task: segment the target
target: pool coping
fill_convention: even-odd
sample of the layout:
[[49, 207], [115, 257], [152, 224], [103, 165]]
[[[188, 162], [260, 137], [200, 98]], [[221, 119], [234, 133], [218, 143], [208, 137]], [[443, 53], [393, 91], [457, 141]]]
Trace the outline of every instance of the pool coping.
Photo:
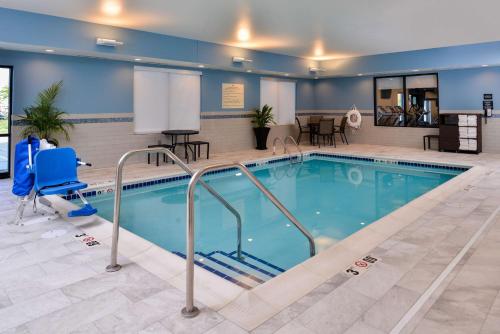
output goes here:
[[[217, 311], [246, 330], [252, 330], [332, 277], [346, 269], [352, 262], [369, 254], [368, 252], [442, 202], [451, 195], [488, 171], [486, 167], [463, 164], [441, 162], [437, 163], [418, 160], [383, 158], [360, 153], [352, 154], [335, 153], [314, 149], [304, 153], [309, 155], [314, 153], [340, 157], [353, 156], [364, 158], [425, 164], [437, 166], [452, 166], [469, 169], [426, 193], [323, 251], [270, 280], [249, 290], [244, 289], [201, 268], [195, 266], [195, 299], [208, 307]], [[185, 291], [185, 260], [120, 227], [120, 239], [119, 252], [123, 257], [119, 262], [126, 265], [128, 260], [138, 264], [147, 270], [165, 280], [180, 290]], [[70, 221], [106, 245], [111, 245], [112, 224], [99, 216], [74, 219]], [[52, 197], [53, 204], [64, 211], [74, 209], [75, 205], [61, 198]], [[249, 160], [244, 164], [261, 163], [271, 160], [288, 159], [286, 155], [276, 155], [271, 157]], [[165, 177], [176, 177], [186, 173], [175, 171]], [[145, 178], [144, 182], [150, 181], [159, 178]], [[124, 184], [136, 183], [140, 181], [136, 180]]]

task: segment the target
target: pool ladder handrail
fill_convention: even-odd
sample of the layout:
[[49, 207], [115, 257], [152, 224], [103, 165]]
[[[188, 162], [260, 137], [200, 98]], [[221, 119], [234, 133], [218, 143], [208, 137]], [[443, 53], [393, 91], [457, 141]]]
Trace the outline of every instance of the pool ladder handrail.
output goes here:
[[300, 155], [300, 162], [303, 163], [304, 157], [303, 153], [299, 146], [295, 140], [292, 136], [288, 136], [283, 140], [279, 137], [275, 137], [273, 141], [273, 155], [276, 155], [276, 146], [277, 142], [281, 143], [284, 149], [283, 154], [287, 154], [287, 152], [290, 159], [291, 161], [292, 159], [292, 154], [289, 150], [287, 146], [288, 142], [291, 141], [291, 142], [297, 149]]
[[205, 167], [195, 172], [192, 176], [188, 186], [187, 197], [187, 244], [186, 255], [186, 305], [181, 312], [184, 317], [196, 317], [199, 313], [199, 309], [194, 304], [194, 257], [195, 253], [194, 248], [194, 221], [195, 217], [194, 204], [194, 197], [196, 184], [201, 181], [201, 177], [207, 173], [216, 170], [222, 169], [237, 168], [243, 172], [258, 189], [286, 216], [308, 240], [309, 244], [309, 252], [311, 257], [316, 254], [316, 249], [314, 239], [312, 235], [274, 195], [253, 175], [247, 167], [240, 163], [236, 162], [232, 163], [214, 165]]
[[[157, 148], [150, 148], [134, 150], [129, 151], [122, 156], [119, 161], [116, 168], [116, 174], [115, 187], [113, 225], [112, 240], [110, 265], [106, 266], [106, 271], [111, 272], [117, 271], [121, 269], [121, 266], [117, 263], [118, 247], [118, 240], [120, 224], [119, 220], [120, 216], [123, 175], [123, 168], [126, 161], [133, 155], [141, 153], [164, 153], [180, 166], [188, 175], [193, 176], [194, 171], [191, 169], [170, 150], [166, 148], [159, 147]], [[241, 236], [242, 226], [241, 217], [237, 210], [232, 206], [218, 193], [211, 187], [202, 180], [199, 180], [201, 185], [220, 202], [236, 217], [237, 229], [237, 254], [238, 258], [241, 258]]]
[[[300, 162], [303, 163], [304, 159], [304, 155], [298, 144], [294, 138], [290, 135], [286, 137], [285, 138], [284, 142], [285, 148], [289, 141], [296, 147], [296, 148], [300, 155]], [[288, 150], [289, 154], [291, 154], [290, 151], [289, 152]]]

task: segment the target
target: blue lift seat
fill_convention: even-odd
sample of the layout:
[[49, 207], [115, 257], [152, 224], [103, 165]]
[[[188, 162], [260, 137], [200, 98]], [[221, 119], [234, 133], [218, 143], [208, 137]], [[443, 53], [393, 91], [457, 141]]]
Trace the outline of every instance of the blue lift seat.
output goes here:
[[77, 167], [79, 161], [74, 150], [68, 147], [66, 148], [59, 148], [42, 150], [37, 153], [34, 158], [34, 164], [33, 168], [35, 177], [34, 186], [35, 193], [40, 196], [49, 195], [67, 195], [76, 192], [84, 204], [82, 208], [68, 213], [68, 217], [84, 216], [88, 216], [98, 212], [84, 199], [79, 190], [87, 188], [87, 184], [79, 181], [77, 177]]

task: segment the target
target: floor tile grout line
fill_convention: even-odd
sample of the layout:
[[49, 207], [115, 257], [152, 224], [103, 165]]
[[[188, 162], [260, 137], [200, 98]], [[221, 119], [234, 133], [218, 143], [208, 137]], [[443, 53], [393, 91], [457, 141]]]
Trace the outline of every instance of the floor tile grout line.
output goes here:
[[445, 269], [434, 281], [409, 310], [405, 314], [390, 332], [390, 334], [399, 334], [413, 318], [448, 276], [459, 263], [472, 246], [474, 245], [479, 238], [493, 221], [500, 211], [500, 205], [489, 217], [467, 243], [448, 265]]

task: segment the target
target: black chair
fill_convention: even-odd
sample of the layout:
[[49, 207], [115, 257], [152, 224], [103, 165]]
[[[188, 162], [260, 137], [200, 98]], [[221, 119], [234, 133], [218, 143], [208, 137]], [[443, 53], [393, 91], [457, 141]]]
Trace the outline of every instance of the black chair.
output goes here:
[[298, 117], [295, 117], [295, 119], [298, 125], [299, 129], [299, 134], [297, 140], [297, 144], [300, 144], [301, 137], [303, 133], [310, 134], [311, 132], [309, 127], [307, 126], [302, 126]]
[[199, 158], [201, 155], [201, 147], [202, 145], [206, 145], [207, 149], [206, 150], [207, 155], [206, 156], [208, 161], [209, 157], [209, 154], [210, 146], [209, 142], [205, 141], [201, 141], [197, 140], [199, 141], [190, 141], [186, 143], [186, 144], [192, 152], [193, 154], [193, 160], [196, 161], [198, 156]]
[[319, 123], [323, 118], [323, 116], [319, 115], [314, 115], [309, 117], [308, 124], [310, 131], [310, 143], [311, 145], [315, 145], [315, 138], [319, 128]]
[[[173, 151], [174, 147], [173, 145], [163, 144], [156, 144], [154, 145], [148, 145], [148, 148], [160, 148], [158, 147], [166, 148], [172, 151]], [[156, 155], [156, 166], [159, 166], [159, 152], [157, 152]], [[163, 162], [167, 162], [168, 160], [167, 154], [163, 153]], [[150, 154], [149, 152], [147, 156], [148, 158], [148, 164], [150, 164]], [[173, 160], [172, 163], [174, 163]]]
[[326, 141], [327, 138], [328, 140], [329, 145], [334, 145], [336, 148], [336, 144], [334, 134], [334, 119], [322, 119], [321, 121], [320, 119], [318, 131], [316, 134], [318, 142], [319, 147], [321, 147], [320, 136], [323, 140], [323, 144], [325, 145]]
[[[342, 141], [342, 143], [346, 143], [348, 146], [348, 141], [346, 136], [345, 131], [347, 123], [347, 118], [348, 117], [344, 116], [341, 121], [341, 123], [339, 127], [335, 127], [334, 132], [334, 136], [337, 132], [339, 134]], [[345, 138], [345, 142], [344, 140]]]

